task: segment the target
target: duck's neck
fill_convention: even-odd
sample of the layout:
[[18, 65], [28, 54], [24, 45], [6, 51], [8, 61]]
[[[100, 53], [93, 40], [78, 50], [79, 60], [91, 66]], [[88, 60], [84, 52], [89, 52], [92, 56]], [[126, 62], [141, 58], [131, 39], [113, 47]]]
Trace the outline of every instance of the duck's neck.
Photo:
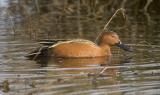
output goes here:
[[111, 55], [111, 50], [109, 45], [102, 43], [99, 44], [99, 45], [103, 52], [107, 54], [107, 55]]

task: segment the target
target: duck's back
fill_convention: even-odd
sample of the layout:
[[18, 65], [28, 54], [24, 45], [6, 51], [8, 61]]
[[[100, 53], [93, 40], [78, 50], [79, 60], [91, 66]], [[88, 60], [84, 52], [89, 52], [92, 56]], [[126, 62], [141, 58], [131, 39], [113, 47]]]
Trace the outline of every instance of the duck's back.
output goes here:
[[99, 47], [94, 43], [90, 41], [86, 40], [73, 40], [71, 41], [61, 42], [54, 45], [50, 47], [49, 48], [49, 53], [51, 56], [60, 57], [96, 57], [105, 56], [100, 47]]

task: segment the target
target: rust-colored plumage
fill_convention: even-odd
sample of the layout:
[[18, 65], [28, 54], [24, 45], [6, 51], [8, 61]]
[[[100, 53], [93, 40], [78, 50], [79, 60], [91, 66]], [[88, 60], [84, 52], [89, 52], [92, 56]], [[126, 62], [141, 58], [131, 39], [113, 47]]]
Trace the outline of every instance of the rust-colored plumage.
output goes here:
[[131, 49], [127, 46], [123, 45], [118, 36], [115, 32], [103, 32], [99, 37], [97, 43], [97, 44], [92, 42], [92, 41], [80, 39], [65, 41], [56, 43], [55, 45], [53, 42], [53, 46], [51, 43], [51, 46], [43, 47], [37, 50], [36, 50], [28, 55], [27, 57], [34, 60], [41, 58], [53, 56], [52, 57], [75, 58], [88, 58], [103, 57], [107, 57], [111, 55], [111, 51], [110, 47], [115, 45], [127, 51], [131, 51]]
[[110, 56], [111, 54], [110, 48], [112, 45], [116, 45], [116, 44], [120, 43], [120, 42], [119, 38], [117, 34], [113, 32], [103, 32], [101, 36], [100, 35], [98, 44], [96, 44], [90, 41], [86, 40], [74, 40], [62, 42], [56, 44], [49, 47], [49, 54], [50, 56], [59, 57], [74, 57], [78, 58], [83, 57], [101, 57]]

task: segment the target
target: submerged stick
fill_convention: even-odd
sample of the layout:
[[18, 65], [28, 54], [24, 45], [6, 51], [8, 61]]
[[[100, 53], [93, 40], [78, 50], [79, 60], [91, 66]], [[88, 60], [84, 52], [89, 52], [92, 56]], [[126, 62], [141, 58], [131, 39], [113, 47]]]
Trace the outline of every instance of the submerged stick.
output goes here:
[[11, 23], [10, 27], [12, 32], [14, 36], [15, 39], [16, 31], [16, 30], [13, 17], [11, 15], [9, 10], [5, 11], [7, 12], [7, 16], [9, 16], [10, 23]]
[[110, 23], [117, 14], [119, 12], [121, 12], [124, 18], [126, 18], [125, 13], [125, 9], [122, 8], [118, 9], [117, 9], [115, 13], [113, 15], [105, 25], [102, 32], [100, 33], [99, 34], [96, 39], [95, 41], [96, 43], [99, 37], [102, 33], [103, 32], [105, 31], [103, 30], [107, 30], [107, 28]]

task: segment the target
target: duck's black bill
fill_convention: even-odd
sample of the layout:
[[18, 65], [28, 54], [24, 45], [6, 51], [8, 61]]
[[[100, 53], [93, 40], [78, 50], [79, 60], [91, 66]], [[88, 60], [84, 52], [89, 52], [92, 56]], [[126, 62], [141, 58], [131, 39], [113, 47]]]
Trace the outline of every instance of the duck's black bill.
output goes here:
[[130, 47], [120, 42], [120, 43], [117, 44], [118, 47], [126, 51], [133, 52], [133, 49]]

